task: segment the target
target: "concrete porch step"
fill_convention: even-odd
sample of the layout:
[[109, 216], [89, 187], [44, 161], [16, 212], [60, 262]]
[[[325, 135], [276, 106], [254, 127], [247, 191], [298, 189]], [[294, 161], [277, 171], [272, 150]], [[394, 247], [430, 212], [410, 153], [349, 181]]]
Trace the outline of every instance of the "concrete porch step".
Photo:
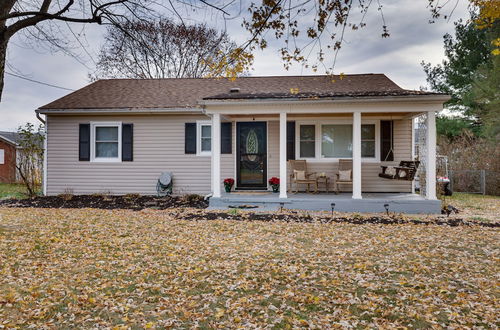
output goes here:
[[230, 209], [231, 207], [252, 206], [256, 208], [249, 208], [248, 210], [257, 212], [278, 210], [282, 207], [288, 209], [314, 211], [331, 211], [333, 206], [335, 211], [344, 212], [373, 213], [379, 213], [386, 212], [386, 206], [390, 212], [415, 214], [418, 213], [431, 214], [440, 213], [442, 203], [438, 200], [428, 200], [411, 196], [404, 198], [400, 198], [403, 196], [384, 196], [359, 199], [346, 198], [346, 196], [340, 195], [293, 195], [281, 200], [278, 196], [270, 194], [261, 196], [249, 196], [227, 195], [220, 198], [211, 198], [209, 201], [209, 209]]

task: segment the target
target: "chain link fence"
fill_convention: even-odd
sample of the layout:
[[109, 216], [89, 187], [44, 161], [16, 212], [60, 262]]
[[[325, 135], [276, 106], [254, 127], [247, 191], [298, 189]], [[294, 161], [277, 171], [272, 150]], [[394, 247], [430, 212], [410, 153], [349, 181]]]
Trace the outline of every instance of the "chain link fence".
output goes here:
[[500, 196], [500, 174], [499, 172], [484, 170], [450, 170], [450, 178], [451, 188], [453, 192], [461, 192]]

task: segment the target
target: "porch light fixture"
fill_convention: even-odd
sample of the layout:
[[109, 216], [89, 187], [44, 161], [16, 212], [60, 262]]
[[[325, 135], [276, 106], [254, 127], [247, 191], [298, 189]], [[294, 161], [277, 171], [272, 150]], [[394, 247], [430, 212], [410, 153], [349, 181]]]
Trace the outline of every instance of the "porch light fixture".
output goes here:
[[386, 211], [387, 215], [389, 215], [389, 204], [384, 204], [384, 207]]

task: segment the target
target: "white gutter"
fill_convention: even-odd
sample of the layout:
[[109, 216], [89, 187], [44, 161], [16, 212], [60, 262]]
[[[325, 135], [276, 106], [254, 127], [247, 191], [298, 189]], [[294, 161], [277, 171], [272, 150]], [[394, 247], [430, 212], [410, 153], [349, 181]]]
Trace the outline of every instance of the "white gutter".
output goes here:
[[393, 96], [371, 97], [355, 97], [309, 98], [285, 98], [247, 99], [240, 99], [202, 100], [197, 104], [204, 106], [234, 105], [249, 104], [269, 105], [278, 104], [304, 104], [339, 103], [357, 103], [380, 102], [419, 102], [423, 103], [434, 102], [440, 102], [440, 103], [448, 101], [451, 97], [448, 95], [412, 95], [408, 96]]
[[160, 114], [164, 113], [173, 114], [198, 114], [202, 113], [202, 109], [198, 108], [147, 108], [143, 109], [131, 108], [122, 108], [118, 109], [108, 108], [100, 108], [96, 109], [38, 109], [34, 111], [38, 114], [104, 114]]

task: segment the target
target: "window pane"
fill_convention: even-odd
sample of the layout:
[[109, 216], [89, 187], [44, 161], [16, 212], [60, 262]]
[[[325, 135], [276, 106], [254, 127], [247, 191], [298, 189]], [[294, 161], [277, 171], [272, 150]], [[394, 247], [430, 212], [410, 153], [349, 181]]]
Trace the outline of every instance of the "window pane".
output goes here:
[[96, 127], [96, 141], [118, 141], [118, 127]]
[[361, 136], [362, 140], [375, 140], [375, 125], [373, 124], [369, 124], [365, 125], [362, 125], [361, 130]]
[[309, 158], [315, 158], [315, 125], [300, 125], [300, 157]]
[[362, 157], [375, 157], [375, 141], [362, 141], [361, 148]]
[[300, 157], [308, 158], [311, 157], [315, 157], [315, 142], [313, 141], [301, 141], [300, 144]]
[[300, 139], [301, 141], [306, 140], [310, 140], [314, 141], [315, 139], [315, 125], [301, 125], [300, 128]]
[[348, 158], [352, 157], [352, 138], [353, 134], [352, 129], [352, 125], [335, 125], [334, 136], [334, 151], [333, 156], [337, 158], [341, 158], [346, 157]]
[[204, 138], [210, 138], [211, 136], [211, 126], [207, 125], [203, 125], [202, 127], [201, 125], [201, 137]]
[[329, 157], [329, 158], [333, 157], [334, 149], [334, 129], [333, 125], [323, 125], [322, 128], [322, 156], [325, 157]]
[[329, 158], [348, 158], [352, 157], [352, 125], [322, 125], [322, 156]]
[[96, 142], [96, 146], [95, 157], [98, 158], [117, 158], [118, 156], [118, 143], [116, 142]]
[[201, 151], [211, 151], [211, 138], [202, 138], [201, 141]]

